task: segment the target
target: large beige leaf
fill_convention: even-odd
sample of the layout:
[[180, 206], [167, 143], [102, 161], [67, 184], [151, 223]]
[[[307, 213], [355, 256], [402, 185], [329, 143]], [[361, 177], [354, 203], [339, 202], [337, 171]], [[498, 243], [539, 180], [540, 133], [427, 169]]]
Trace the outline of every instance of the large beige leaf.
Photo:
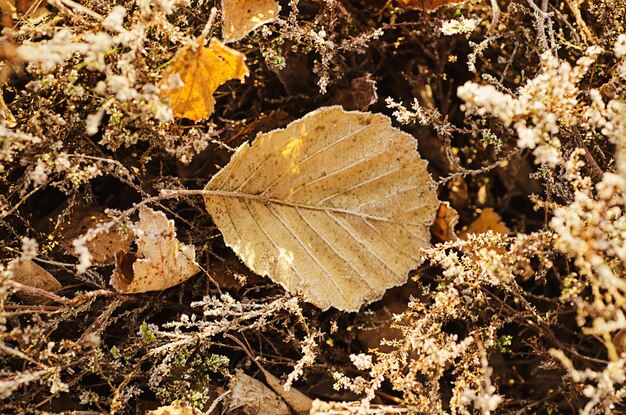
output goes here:
[[207, 184], [206, 207], [224, 236], [224, 240], [253, 271], [271, 278], [293, 293], [302, 293], [311, 302], [323, 309], [333, 307], [344, 310], [356, 311], [364, 304], [379, 299], [387, 289], [405, 283], [409, 271], [421, 263], [420, 248], [429, 245], [429, 226], [433, 221], [437, 207], [435, 185], [426, 169], [426, 164], [416, 152], [416, 142], [411, 136], [392, 127], [387, 117], [370, 113], [346, 112], [339, 107], [328, 107], [317, 110], [290, 124], [287, 128], [259, 135], [252, 146], [245, 144], [238, 148], [228, 165]]
[[225, 43], [236, 41], [242, 39], [250, 32], [260, 26], [276, 19], [281, 8], [277, 1], [273, 0], [222, 0], [223, 28], [223, 38]]

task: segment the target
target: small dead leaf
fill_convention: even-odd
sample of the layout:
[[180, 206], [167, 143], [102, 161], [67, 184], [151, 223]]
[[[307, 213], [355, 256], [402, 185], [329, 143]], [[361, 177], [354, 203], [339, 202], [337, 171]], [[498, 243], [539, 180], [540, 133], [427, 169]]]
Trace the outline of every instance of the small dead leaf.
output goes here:
[[238, 148], [231, 160], [206, 186], [205, 205], [223, 235], [225, 242], [256, 273], [270, 277], [293, 293], [302, 293], [310, 301], [324, 310], [332, 307], [356, 312], [362, 305], [379, 299], [388, 288], [406, 283], [408, 272], [421, 264], [420, 249], [430, 244], [429, 228], [433, 221], [437, 207], [435, 184], [426, 169], [427, 163], [418, 156], [414, 137], [392, 127], [388, 117], [377, 114], [345, 111], [339, 107], [326, 107], [313, 112], [281, 129], [259, 135], [252, 146], [245, 144]]
[[9, 2], [14, 4], [17, 12], [21, 14], [30, 14], [37, 10], [37, 9], [41, 7], [45, 7], [47, 2], [43, 0], [9, 0]]
[[[105, 214], [102, 208], [79, 204], [76, 206], [72, 207], [68, 217], [56, 226], [53, 235], [55, 239], [59, 239], [64, 249], [73, 255], [79, 257], [72, 242], [83, 235], [90, 229], [107, 222], [111, 219]], [[94, 265], [110, 265], [115, 263], [115, 253], [129, 250], [133, 239], [133, 234], [131, 229], [115, 226], [108, 230], [100, 232], [87, 241], [86, 246], [91, 256], [91, 260]]]
[[504, 224], [500, 215], [491, 208], [484, 208], [480, 214], [468, 227], [461, 235], [462, 238], [471, 233], [478, 234], [486, 232], [490, 230], [496, 233], [499, 233], [505, 235], [510, 233], [510, 229]]
[[187, 406], [176, 406], [172, 405], [170, 406], [165, 406], [157, 408], [156, 410], [148, 411], [146, 415], [201, 415], [203, 412], [193, 407]]
[[228, 387], [231, 393], [228, 397], [227, 414], [238, 415], [290, 415], [289, 409], [285, 403], [276, 393], [259, 381], [247, 375], [240, 370], [237, 370], [236, 375], [231, 379]]
[[156, 211], [143, 207], [139, 210], [139, 220], [135, 227], [135, 241], [138, 248], [136, 253], [121, 252], [116, 255], [116, 266], [111, 281], [114, 288], [121, 293], [134, 293], [163, 290], [184, 282], [200, 270], [195, 261], [195, 246], [182, 244], [176, 237], [175, 225], [173, 220], [168, 220], [164, 212]]
[[369, 106], [378, 100], [376, 83], [369, 75], [357, 78], [351, 80], [350, 87], [338, 90], [331, 102], [334, 105], [339, 105], [348, 110], [365, 110]]
[[309, 414], [312, 406], [312, 400], [294, 387], [286, 389], [279, 379], [264, 368], [254, 356], [250, 350], [237, 338], [229, 334], [225, 334], [225, 337], [229, 338], [236, 342], [249, 357], [257, 366], [263, 374], [266, 381], [272, 389], [293, 411], [297, 415], [304, 415]]
[[615, 335], [612, 341], [616, 351], [617, 356], [621, 356], [626, 350], [626, 329], [620, 329]]
[[[9, 263], [9, 267], [13, 275], [13, 280], [26, 285], [52, 292], [58, 291], [62, 286], [57, 279], [52, 276], [49, 272], [37, 264], [30, 260], [22, 260], [18, 258]], [[45, 304], [49, 302], [49, 298], [34, 294], [18, 291], [16, 294], [22, 301], [28, 304]]]
[[458, 238], [455, 233], [454, 229], [458, 222], [459, 216], [456, 210], [450, 206], [450, 202], [443, 202], [439, 205], [432, 231], [434, 235], [442, 242], [455, 240]]
[[413, 9], [421, 9], [430, 11], [438, 8], [444, 5], [450, 4], [459, 3], [466, 0], [397, 0], [399, 4], [403, 7]]
[[224, 45], [216, 39], [211, 39], [208, 47], [204, 47], [204, 37], [200, 36], [197, 40], [197, 44], [185, 46], [178, 51], [170, 64], [163, 73], [162, 79], [159, 85], [163, 96], [170, 99], [174, 116], [188, 118], [196, 122], [213, 114], [215, 101], [213, 94], [219, 86], [231, 79], [238, 79], [243, 82], [249, 72], [245, 62], [245, 56], [241, 53]]
[[223, 28], [223, 38], [225, 43], [237, 41], [243, 38], [250, 32], [260, 26], [275, 20], [281, 8], [277, 1], [273, 0], [222, 0]]

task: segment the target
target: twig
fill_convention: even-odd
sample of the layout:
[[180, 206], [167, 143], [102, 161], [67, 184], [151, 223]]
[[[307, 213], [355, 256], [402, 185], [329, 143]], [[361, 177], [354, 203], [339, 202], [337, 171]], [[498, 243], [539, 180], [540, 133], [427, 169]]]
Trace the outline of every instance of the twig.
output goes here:
[[497, 25], [500, 18], [501, 12], [501, 11], [497, 2], [497, 0], [490, 0], [492, 9], [492, 18], [491, 23], [486, 33], [486, 35], [488, 35], [494, 30]]
[[211, 9], [209, 18], [206, 24], [201, 33], [201, 37], [203, 38], [207, 37], [214, 24], [216, 17], [217, 13], [217, 9], [216, 7], [212, 7]]
[[13, 288], [20, 291], [25, 291], [37, 296], [44, 297], [48, 298], [56, 302], [63, 304], [69, 304], [71, 301], [64, 297], [59, 296], [49, 291], [39, 288], [24, 284], [14, 280], [3, 280], [3, 285]]
[[573, 136], [576, 142], [576, 145], [584, 149], [585, 153], [585, 158], [589, 164], [593, 171], [596, 178], [602, 178], [604, 173], [595, 160], [586, 145], [585, 145], [581, 135], [575, 125], [572, 129], [573, 133]]
[[580, 10], [580, 5], [578, 2], [575, 6], [571, 0], [564, 0], [573, 14], [577, 24], [580, 28], [585, 36], [586, 40], [593, 44], [597, 44], [597, 40], [586, 24], [581, 15]]
[[54, 0], [48, 2], [53, 3], [60, 3], [67, 7], [77, 11], [85, 14], [99, 21], [105, 20], [103, 16], [82, 5], [71, 0]]
[[41, 363], [36, 361], [20, 351], [7, 346], [4, 342], [0, 341], [0, 352], [20, 358], [34, 364], [38, 367], [51, 370]]
[[12, 208], [5, 212], [0, 215], [0, 220], [4, 220], [7, 217], [13, 214], [19, 207], [22, 204], [35, 193], [43, 188], [46, 185], [42, 185], [37, 187], [32, 190], [26, 195], [20, 199], [17, 203], [14, 204]]
[[437, 183], [438, 186], [442, 185], [458, 177], [463, 176], [470, 175], [474, 175], [487, 172], [501, 165], [503, 161], [509, 160], [513, 157], [520, 154], [522, 151], [522, 149], [518, 149], [513, 151], [503, 158], [489, 165], [476, 169], [468, 169], [462, 168], [462, 170], [458, 172], [453, 173], [441, 179]]

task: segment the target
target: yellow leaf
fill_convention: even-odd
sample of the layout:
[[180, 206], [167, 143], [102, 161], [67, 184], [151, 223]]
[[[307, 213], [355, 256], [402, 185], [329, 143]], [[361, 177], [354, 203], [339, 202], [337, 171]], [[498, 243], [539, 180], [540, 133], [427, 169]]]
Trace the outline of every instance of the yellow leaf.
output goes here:
[[205, 205], [226, 241], [248, 267], [258, 274], [268, 276], [292, 293], [301, 293], [312, 303], [323, 309], [333, 307], [343, 310], [355, 311], [365, 304], [379, 299], [387, 289], [405, 283], [408, 273], [422, 262], [420, 249], [429, 245], [430, 231], [438, 205], [434, 183], [426, 168], [427, 163], [419, 157], [413, 137], [393, 127], [387, 116], [360, 112], [347, 112], [336, 106], [318, 109], [282, 129], [259, 135], [251, 147], [247, 142], [237, 150], [230, 161], [206, 186]]
[[262, 25], [272, 21], [277, 17], [281, 7], [275, 0], [223, 0], [222, 4], [223, 24], [223, 38], [225, 43], [236, 41], [241, 39], [253, 30]]
[[187, 118], [196, 121], [208, 117], [213, 113], [215, 101], [213, 94], [217, 88], [230, 79], [238, 79], [242, 82], [249, 73], [243, 54], [224, 45], [215, 39], [211, 39], [208, 47], [204, 47], [204, 37], [200, 36], [197, 45], [186, 46], [179, 50], [171, 63], [164, 72], [160, 85], [162, 95], [170, 99], [174, 116]]

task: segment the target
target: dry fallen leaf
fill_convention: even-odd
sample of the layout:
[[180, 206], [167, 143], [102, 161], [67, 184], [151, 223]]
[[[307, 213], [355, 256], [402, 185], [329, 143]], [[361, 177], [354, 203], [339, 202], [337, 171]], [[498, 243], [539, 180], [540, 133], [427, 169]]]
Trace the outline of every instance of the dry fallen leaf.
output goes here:
[[273, 0], [222, 0], [223, 27], [223, 38], [225, 43], [237, 41], [243, 38], [250, 32], [260, 26], [276, 19], [281, 8], [277, 1]]
[[369, 75], [358, 78], [352, 79], [349, 87], [338, 90], [331, 102], [334, 105], [339, 105], [348, 110], [364, 110], [369, 106], [375, 103], [378, 99], [376, 82]]
[[[18, 258], [14, 260], [8, 265], [12, 273], [12, 279], [22, 284], [52, 292], [58, 291], [62, 286], [57, 279], [42, 267], [30, 260], [23, 260]], [[49, 299], [40, 295], [18, 291], [16, 294], [22, 301], [28, 304], [44, 304], [50, 301]]]
[[116, 290], [123, 293], [133, 293], [163, 290], [184, 282], [200, 270], [195, 261], [195, 249], [193, 245], [182, 244], [176, 237], [175, 225], [173, 220], [168, 220], [163, 212], [157, 211], [142, 206], [139, 212], [139, 221], [135, 227], [135, 241], [138, 248], [136, 254], [124, 252], [116, 254], [117, 263], [111, 281]]
[[225, 334], [226, 337], [231, 339], [236, 342], [254, 363], [255, 363], [262, 373], [267, 383], [272, 389], [292, 410], [297, 415], [305, 415], [310, 413], [311, 407], [313, 401], [307, 396], [295, 388], [291, 386], [287, 388], [282, 384], [278, 378], [265, 369], [253, 355], [249, 348], [244, 345], [239, 339], [229, 334]]
[[236, 374], [230, 381], [228, 388], [231, 392], [228, 398], [227, 414], [248, 415], [290, 415], [289, 409], [285, 403], [276, 393], [259, 381], [247, 375], [238, 369]]
[[466, 0], [397, 0], [400, 5], [406, 8], [418, 9], [429, 10], [434, 10], [441, 6], [455, 3], [459, 3]]
[[480, 214], [468, 227], [462, 234], [461, 237], [464, 238], [468, 234], [472, 233], [477, 234], [487, 232], [488, 230], [505, 235], [510, 233], [510, 229], [504, 224], [500, 215], [491, 208], [484, 208]]
[[379, 299], [387, 289], [405, 283], [408, 272], [421, 263], [420, 249], [429, 244], [429, 229], [438, 206], [434, 183], [426, 169], [427, 163], [418, 156], [414, 137], [392, 127], [388, 117], [377, 114], [345, 111], [339, 107], [326, 107], [313, 112], [281, 129], [259, 135], [251, 147], [248, 143], [239, 147], [229, 163], [206, 185], [205, 205], [224, 236], [225, 241], [254, 272], [271, 278], [293, 293], [299, 292], [323, 310], [332, 307], [356, 312], [362, 305]]
[[438, 209], [432, 231], [433, 235], [442, 242], [455, 240], [458, 239], [454, 230], [455, 226], [458, 224], [459, 216], [457, 211], [453, 208], [451, 206], [449, 202], [441, 202]]
[[[62, 246], [73, 255], [79, 257], [75, 247], [72, 242], [76, 239], [84, 235], [89, 229], [94, 228], [109, 221], [110, 217], [106, 215], [103, 209], [95, 206], [88, 206], [80, 203], [71, 209], [69, 213], [56, 227], [52, 235], [59, 240]], [[129, 250], [133, 239], [133, 235], [132, 230], [118, 225], [107, 230], [99, 232], [87, 241], [85, 245], [89, 251], [91, 258], [91, 262], [96, 265], [109, 265], [115, 263], [115, 253]]]
[[182, 48], [177, 52], [172, 62], [164, 72], [160, 84], [162, 95], [170, 99], [174, 116], [187, 118], [196, 121], [208, 117], [213, 113], [215, 101], [213, 94], [217, 88], [230, 79], [238, 79], [242, 82], [249, 72], [245, 62], [245, 56], [241, 53], [224, 45], [215, 39], [211, 39], [208, 47], [204, 47], [204, 37], [197, 38], [197, 45], [189, 45]]

